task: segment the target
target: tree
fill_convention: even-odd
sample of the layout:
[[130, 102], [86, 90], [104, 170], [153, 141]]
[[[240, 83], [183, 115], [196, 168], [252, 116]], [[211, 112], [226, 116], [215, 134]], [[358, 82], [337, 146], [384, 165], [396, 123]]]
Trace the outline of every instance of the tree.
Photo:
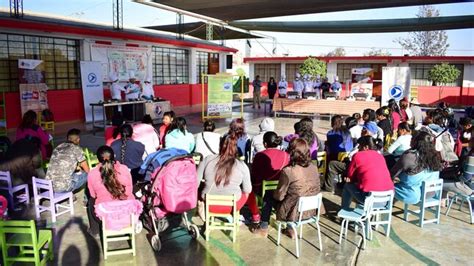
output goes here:
[[[417, 56], [444, 56], [449, 46], [448, 42], [448, 37], [446, 31], [439, 30], [441, 31], [432, 31], [414, 32], [410, 32], [407, 38], [401, 39], [396, 40], [401, 46], [409, 52], [409, 54]], [[439, 17], [441, 12], [432, 6], [421, 6], [417, 14], [417, 18], [435, 17]]]
[[385, 50], [385, 51], [381, 49], [377, 49], [373, 47], [372, 46], [371, 50], [365, 53], [364, 52], [364, 56], [391, 56], [391, 53], [389, 51]]
[[449, 65], [448, 63], [443, 63], [441, 64], [436, 65], [429, 71], [428, 76], [429, 80], [433, 81], [433, 82], [436, 86], [440, 86], [441, 84], [441, 87], [439, 91], [439, 100], [441, 100], [441, 96], [443, 88], [443, 85], [456, 81], [461, 73], [462, 72], [453, 65]]
[[334, 57], [345, 56], [346, 53], [344, 48], [342, 47], [338, 47], [336, 48], [332, 51], [326, 54], [326, 56], [330, 57]]
[[322, 76], [320, 77], [325, 77], [326, 75], [326, 63], [323, 61], [316, 59], [317, 58], [308, 57], [303, 63], [300, 67], [299, 70], [300, 74], [303, 75], [307, 74], [312, 76], [314, 77], [318, 75]]

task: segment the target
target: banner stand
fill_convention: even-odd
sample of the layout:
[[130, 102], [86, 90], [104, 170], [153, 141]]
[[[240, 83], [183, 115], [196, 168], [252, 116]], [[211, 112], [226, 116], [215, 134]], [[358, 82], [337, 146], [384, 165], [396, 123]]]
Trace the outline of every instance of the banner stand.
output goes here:
[[[201, 120], [204, 121], [207, 119], [232, 118], [234, 118], [233, 113], [232, 105], [233, 101], [233, 95], [240, 95], [240, 114], [239, 118], [243, 118], [244, 107], [243, 103], [244, 89], [244, 83], [245, 82], [241, 82], [241, 89], [240, 93], [234, 93], [232, 84], [233, 82], [233, 78], [236, 77], [240, 78], [243, 81], [246, 76], [240, 75], [235, 75], [224, 73], [219, 73], [214, 75], [204, 74], [201, 75], [202, 100], [202, 111]], [[229, 88], [222, 88], [225, 94], [230, 88], [232, 97], [230, 101], [230, 115], [223, 115], [220, 113], [216, 115], [209, 115], [209, 99], [210, 91], [217, 92], [214, 90], [219, 90], [220, 86], [211, 88], [209, 85], [213, 86], [217, 86], [222, 84], [212, 84], [214, 78], [230, 78], [232, 81]], [[206, 100], [205, 96], [205, 81], [206, 77], [208, 81], [208, 96]], [[222, 105], [229, 104], [227, 103], [221, 102]], [[226, 87], [225, 83], [223, 86]]]

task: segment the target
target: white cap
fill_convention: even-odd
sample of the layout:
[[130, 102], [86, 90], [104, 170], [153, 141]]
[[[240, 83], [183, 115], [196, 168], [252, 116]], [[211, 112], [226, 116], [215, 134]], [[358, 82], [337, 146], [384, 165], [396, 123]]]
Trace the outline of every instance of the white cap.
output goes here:
[[114, 73], [110, 73], [109, 76], [110, 81], [114, 82], [118, 80], [118, 78], [116, 74]]
[[339, 81], [339, 79], [337, 75], [334, 76], [334, 80], [335, 82]]
[[298, 72], [296, 72], [296, 77], [299, 78], [301, 77], [301, 74]]
[[129, 79], [136, 79], [135, 74], [135, 72], [133, 71], [129, 71]]

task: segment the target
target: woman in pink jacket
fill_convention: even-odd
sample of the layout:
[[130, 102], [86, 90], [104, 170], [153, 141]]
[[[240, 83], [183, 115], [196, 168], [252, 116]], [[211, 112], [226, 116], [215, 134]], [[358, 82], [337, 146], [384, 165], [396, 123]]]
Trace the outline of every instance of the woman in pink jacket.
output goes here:
[[88, 214], [90, 225], [89, 233], [95, 237], [100, 233], [100, 222], [95, 214], [95, 208], [98, 204], [110, 201], [134, 199], [132, 192], [132, 178], [129, 169], [114, 159], [114, 153], [112, 148], [104, 145], [98, 148], [97, 153], [99, 164], [95, 168], [91, 169], [88, 175], [88, 188], [90, 196], [88, 203]]
[[16, 141], [23, 139], [28, 139], [35, 138], [39, 139], [40, 143], [40, 148], [43, 160], [47, 158], [47, 151], [46, 147], [49, 143], [49, 134], [44, 131], [37, 123], [37, 115], [33, 110], [28, 110], [23, 116], [22, 121], [16, 132]]

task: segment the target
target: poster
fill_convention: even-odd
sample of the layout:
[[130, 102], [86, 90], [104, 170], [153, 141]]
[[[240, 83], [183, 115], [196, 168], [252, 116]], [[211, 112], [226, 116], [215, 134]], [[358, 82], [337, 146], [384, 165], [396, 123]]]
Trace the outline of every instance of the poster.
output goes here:
[[[90, 105], [92, 103], [96, 103], [104, 100], [103, 92], [102, 71], [102, 67], [101, 62], [91, 61], [81, 61], [80, 63], [81, 77], [83, 98], [85, 118], [86, 122], [92, 122], [92, 109]], [[95, 108], [95, 112], [94, 115], [96, 119], [103, 117], [103, 112], [102, 108]]]
[[353, 68], [352, 71], [351, 93], [351, 97], [352, 96], [356, 93], [363, 93], [367, 94], [367, 98], [371, 98], [373, 93], [373, 69], [369, 68]]
[[410, 96], [410, 67], [397, 67], [382, 67], [382, 95], [381, 104], [386, 105], [390, 99], [395, 99], [397, 102], [406, 97], [409, 98]]
[[207, 114], [208, 116], [231, 117], [232, 115], [232, 110], [233, 88], [232, 84], [233, 82], [233, 75], [208, 75], [208, 97]]
[[27, 110], [32, 110], [38, 112], [48, 108], [47, 92], [48, 88], [45, 82], [45, 78], [44, 65], [42, 60], [24, 59], [18, 59], [19, 78], [19, 89], [21, 110], [22, 116]]
[[91, 60], [101, 62], [102, 77], [102, 81], [106, 82], [110, 82], [110, 76], [116, 76], [121, 81], [128, 81], [130, 74], [133, 74], [135, 78], [142, 81], [152, 77], [152, 54], [151, 47], [134, 47], [115, 45], [98, 44], [94, 43], [91, 46]]

